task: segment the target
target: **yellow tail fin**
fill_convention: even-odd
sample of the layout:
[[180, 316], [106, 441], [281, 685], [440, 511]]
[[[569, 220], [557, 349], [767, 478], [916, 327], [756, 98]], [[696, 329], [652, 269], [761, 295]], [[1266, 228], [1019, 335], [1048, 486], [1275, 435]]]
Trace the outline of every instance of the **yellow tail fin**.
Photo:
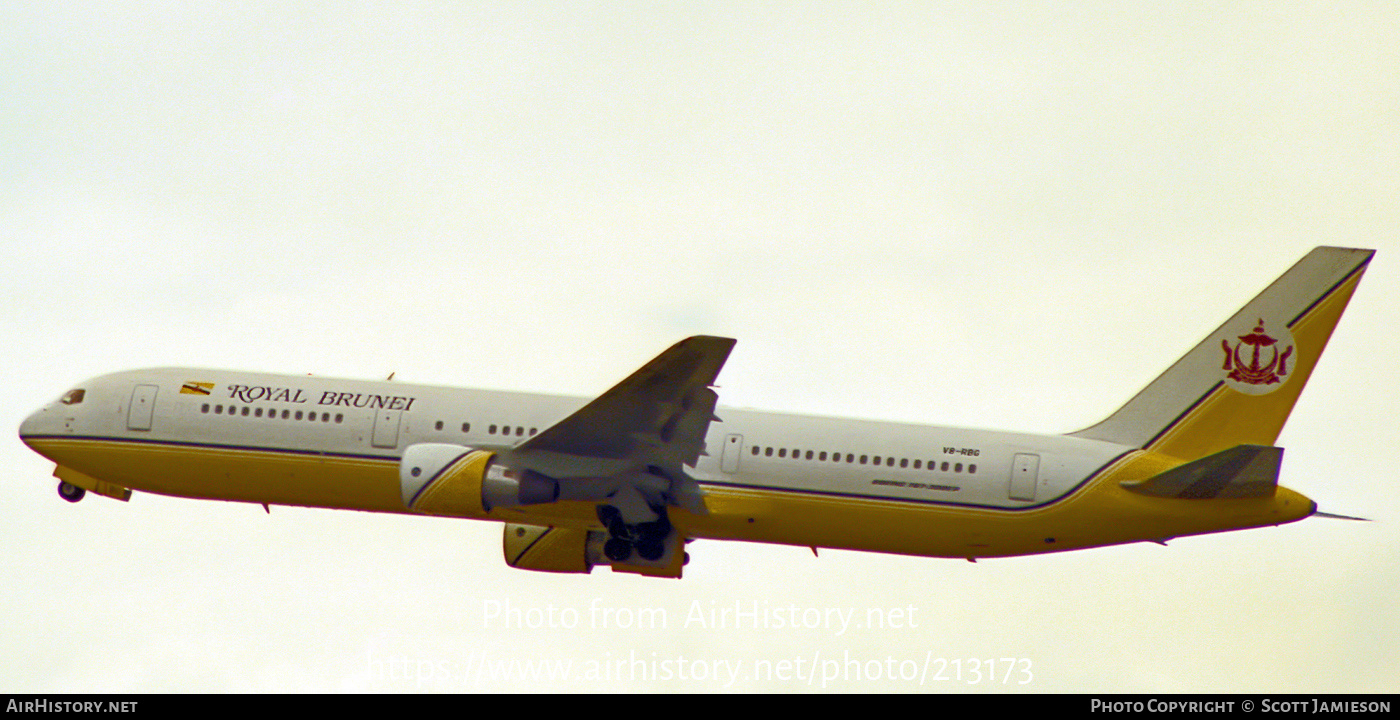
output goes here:
[[1192, 461], [1241, 445], [1273, 445], [1375, 251], [1321, 246], [1313, 250], [1115, 413], [1097, 425], [1071, 434], [1137, 447]]

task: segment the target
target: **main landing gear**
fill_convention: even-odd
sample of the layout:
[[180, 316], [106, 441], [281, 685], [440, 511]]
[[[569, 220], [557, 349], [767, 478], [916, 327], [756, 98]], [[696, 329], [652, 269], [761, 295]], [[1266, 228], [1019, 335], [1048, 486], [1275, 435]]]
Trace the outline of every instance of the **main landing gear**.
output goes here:
[[86, 493], [85, 489], [65, 481], [59, 483], [57, 490], [58, 494], [65, 500], [71, 503], [75, 503], [81, 500], [85, 497]]
[[661, 559], [665, 553], [665, 541], [672, 529], [664, 507], [657, 511], [657, 519], [653, 521], [631, 524], [624, 523], [620, 510], [611, 505], [598, 505], [597, 510], [598, 519], [608, 530], [609, 538], [604, 545], [604, 555], [610, 560], [616, 563], [626, 562], [631, 556], [634, 550], [643, 560], [653, 562]]

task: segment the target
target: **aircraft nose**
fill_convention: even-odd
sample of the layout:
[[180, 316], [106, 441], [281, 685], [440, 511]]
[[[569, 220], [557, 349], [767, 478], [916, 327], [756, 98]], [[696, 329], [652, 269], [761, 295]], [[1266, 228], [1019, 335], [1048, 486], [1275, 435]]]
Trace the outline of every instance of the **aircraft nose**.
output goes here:
[[19, 430], [19, 434], [20, 438], [26, 445], [30, 445], [30, 438], [39, 435], [44, 434], [46, 422], [50, 413], [50, 409], [46, 407], [38, 410], [32, 413], [22, 421]]

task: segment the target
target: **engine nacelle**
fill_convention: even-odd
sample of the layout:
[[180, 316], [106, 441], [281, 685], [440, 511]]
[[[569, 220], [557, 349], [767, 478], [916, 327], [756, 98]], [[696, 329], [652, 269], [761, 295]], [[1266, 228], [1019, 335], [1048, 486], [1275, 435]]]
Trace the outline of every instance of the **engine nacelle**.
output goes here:
[[561, 573], [588, 573], [597, 565], [611, 566], [615, 572], [629, 572], [658, 577], [680, 578], [686, 559], [683, 540], [673, 531], [666, 541], [666, 553], [654, 563], [646, 561], [634, 555], [626, 562], [619, 563], [609, 560], [602, 551], [607, 537], [605, 532], [515, 524], [505, 524], [503, 536], [503, 547], [506, 563], [514, 568], [537, 571]]
[[[590, 573], [594, 565], [590, 558], [596, 558], [601, 552], [603, 537], [602, 533], [592, 531], [516, 524], [505, 524], [503, 536], [503, 547], [506, 563], [515, 568], [545, 572], [568, 573]], [[590, 544], [597, 546], [591, 553], [589, 549]]]
[[400, 463], [401, 492], [405, 506], [412, 510], [429, 514], [470, 517], [482, 517], [495, 507], [510, 507], [555, 502], [559, 496], [559, 481], [532, 470], [517, 470], [500, 463], [494, 453], [453, 444], [421, 443], [407, 447]]

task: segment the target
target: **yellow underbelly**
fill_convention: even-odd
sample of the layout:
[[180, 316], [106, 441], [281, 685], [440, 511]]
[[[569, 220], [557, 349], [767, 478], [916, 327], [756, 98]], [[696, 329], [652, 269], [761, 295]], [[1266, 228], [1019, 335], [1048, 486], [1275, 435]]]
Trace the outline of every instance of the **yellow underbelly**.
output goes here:
[[[1014, 510], [947, 505], [719, 485], [704, 485], [707, 514], [694, 514], [673, 507], [670, 519], [684, 537], [761, 542], [940, 557], [973, 558], [1042, 553], [1286, 523], [1306, 516], [1314, 508], [1308, 499], [1283, 487], [1271, 498], [1189, 500], [1148, 497], [1122, 489], [1121, 482], [1142, 479], [1162, 471], [1170, 462], [1150, 453], [1134, 453], [1118, 461], [1063, 499], [1034, 508]], [[147, 492], [194, 498], [409, 514], [400, 495], [397, 461], [391, 459], [155, 443], [136, 443], [86, 439], [51, 438], [35, 441], [36, 449], [65, 466], [102, 481]], [[593, 503], [566, 502], [522, 508], [501, 508], [475, 519], [599, 529]]]

